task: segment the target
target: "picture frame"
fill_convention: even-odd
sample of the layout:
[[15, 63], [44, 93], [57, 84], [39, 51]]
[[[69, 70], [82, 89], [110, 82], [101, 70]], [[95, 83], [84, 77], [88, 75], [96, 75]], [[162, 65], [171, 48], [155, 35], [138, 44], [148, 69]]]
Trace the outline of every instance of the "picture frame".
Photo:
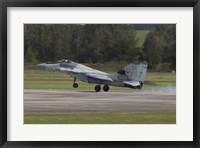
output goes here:
[[[53, 147], [171, 147], [200, 147], [200, 130], [199, 125], [200, 121], [199, 114], [200, 116], [199, 86], [200, 82], [199, 78], [200, 70], [199, 65], [200, 67], [200, 37], [200, 4], [199, 0], [162, 0], [164, 1], [156, 0], [124, 0], [126, 1], [118, 0], [58, 0], [60, 1], [52, 0], [31, 0], [27, 1], [21, 0], [3, 0], [0, 4], [0, 21], [1, 19], [0, 27], [1, 31], [0, 40], [0, 62], [1, 68], [0, 76], [1, 80], [0, 99], [0, 103], [1, 107], [0, 112], [0, 146], [3, 147]], [[193, 71], [193, 129], [193, 141], [59, 141], [61, 142], [55, 141], [7, 141], [7, 98], [8, 97], [7, 90], [7, 64], [8, 66], [7, 59], [7, 7], [193, 7]]]

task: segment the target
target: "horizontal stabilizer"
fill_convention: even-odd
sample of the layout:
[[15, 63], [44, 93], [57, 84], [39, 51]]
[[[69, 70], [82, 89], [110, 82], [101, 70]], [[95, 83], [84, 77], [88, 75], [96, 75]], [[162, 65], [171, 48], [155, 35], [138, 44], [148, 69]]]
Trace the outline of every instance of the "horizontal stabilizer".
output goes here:
[[134, 86], [132, 87], [140, 86], [140, 82], [138, 81], [124, 81], [123, 83], [127, 85]]
[[99, 74], [93, 73], [86, 73], [85, 75], [94, 79], [102, 80], [107, 81], [113, 81], [111, 78], [106, 75]]

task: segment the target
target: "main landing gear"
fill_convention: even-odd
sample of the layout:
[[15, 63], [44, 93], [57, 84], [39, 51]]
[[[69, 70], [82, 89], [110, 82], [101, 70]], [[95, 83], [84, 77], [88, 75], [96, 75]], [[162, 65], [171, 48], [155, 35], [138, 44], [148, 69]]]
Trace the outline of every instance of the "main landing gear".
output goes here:
[[108, 85], [104, 85], [103, 88], [103, 89], [105, 92], [109, 91], [109, 86]]
[[[101, 90], [101, 85], [100, 84], [95, 86], [95, 90], [96, 92], [100, 92]], [[109, 87], [106, 83], [103, 87], [103, 89], [106, 93], [107, 92], [109, 91]], [[76, 77], [74, 77], [73, 86], [74, 88], [78, 88], [78, 84], [76, 82]]]
[[76, 77], [74, 77], [73, 87], [76, 88], [78, 88], [78, 84], [76, 82]]
[[[101, 86], [100, 85], [96, 85], [95, 87], [95, 91], [98, 92], [101, 90]], [[104, 84], [103, 89], [105, 92], [109, 91], [109, 86], [108, 85], [105, 85]]]
[[96, 85], [95, 87], [95, 91], [98, 92], [101, 90], [101, 86], [100, 85]]

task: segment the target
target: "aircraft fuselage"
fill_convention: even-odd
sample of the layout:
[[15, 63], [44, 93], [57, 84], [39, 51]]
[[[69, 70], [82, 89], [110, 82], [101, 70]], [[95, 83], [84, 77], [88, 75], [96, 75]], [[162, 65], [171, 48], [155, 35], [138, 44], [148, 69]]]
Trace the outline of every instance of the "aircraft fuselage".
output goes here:
[[47, 64], [45, 63], [36, 65], [37, 68], [48, 70], [54, 70], [64, 71], [74, 78], [73, 88], [77, 88], [78, 86], [77, 82], [76, 84], [76, 79], [77, 79], [83, 82], [95, 84], [97, 84], [95, 87], [96, 92], [101, 90], [101, 85], [105, 85], [104, 86], [103, 88], [105, 92], [109, 90], [109, 86], [107, 85], [124, 87], [137, 88], [142, 88], [143, 83], [147, 68], [147, 63], [143, 63], [137, 64], [132, 63], [128, 64], [125, 68], [119, 71], [115, 74], [109, 74], [105, 72], [88, 67], [82, 64], [81, 64], [67, 60], [61, 60], [54, 64]]

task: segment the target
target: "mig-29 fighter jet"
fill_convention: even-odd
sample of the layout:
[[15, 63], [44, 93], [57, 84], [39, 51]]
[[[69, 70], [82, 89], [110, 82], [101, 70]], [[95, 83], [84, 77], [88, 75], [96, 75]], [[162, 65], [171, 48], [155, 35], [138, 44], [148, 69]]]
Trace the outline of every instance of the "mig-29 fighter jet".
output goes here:
[[78, 83], [77, 85], [76, 80], [77, 79], [84, 82], [90, 83], [97, 84], [95, 87], [95, 91], [98, 92], [101, 90], [101, 85], [104, 85], [102, 89], [106, 92], [109, 91], [109, 85], [114, 86], [127, 87], [135, 89], [141, 89], [143, 85], [145, 76], [147, 71], [147, 67], [148, 63], [144, 62], [137, 64], [131, 63], [127, 65], [127, 66], [120, 70], [115, 74], [110, 74], [94, 69], [78, 63], [68, 60], [60, 60], [53, 64], [50, 64], [44, 63], [36, 65], [36, 67], [40, 69], [65, 71], [71, 76], [74, 78], [73, 85], [74, 89], [78, 87]]

